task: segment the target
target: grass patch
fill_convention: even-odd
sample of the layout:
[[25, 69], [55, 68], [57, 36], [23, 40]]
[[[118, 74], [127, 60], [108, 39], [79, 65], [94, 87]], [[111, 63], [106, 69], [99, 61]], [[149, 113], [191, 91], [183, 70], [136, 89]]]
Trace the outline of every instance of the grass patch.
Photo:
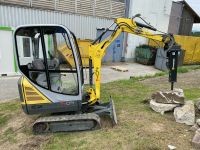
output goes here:
[[184, 89], [184, 92], [186, 99], [190, 100], [194, 100], [195, 102], [199, 97], [200, 99], [200, 88], [193, 88], [189, 89]]
[[5, 126], [10, 119], [12, 119], [12, 117], [21, 111], [20, 107], [20, 103], [15, 101], [11, 101], [13, 102], [0, 103], [0, 127], [1, 127]]
[[11, 102], [0, 103], [0, 112], [4, 112], [7, 111], [12, 112], [10, 111], [14, 112], [18, 112], [20, 107], [20, 102], [13, 101]]
[[[130, 77], [131, 80], [140, 81], [151, 78], [154, 78], [162, 76], [168, 75], [168, 71], [162, 71], [153, 75], [140, 76], [136, 77], [134, 76]], [[178, 67], [177, 72], [178, 73], [185, 73], [189, 72], [193, 70], [197, 70], [200, 69], [200, 66], [194, 65], [190, 66], [184, 66]]]
[[192, 65], [189, 67], [193, 70], [197, 70], [200, 69], [200, 65]]
[[[144, 100], [149, 98], [154, 91], [159, 89], [152, 85], [148, 85], [144, 83], [138, 81], [167, 75], [169, 74], [166, 72], [161, 72], [151, 76], [138, 77], [134, 77], [129, 80], [125, 80], [115, 81], [110, 83], [102, 84], [101, 93], [101, 100], [105, 102], [109, 101], [110, 94], [114, 101], [116, 109], [118, 120], [118, 125], [113, 128], [103, 128], [99, 130], [83, 132], [63, 133], [57, 133], [52, 134], [49, 142], [42, 145], [41, 149], [48, 150], [60, 150], [64, 149], [75, 150], [80, 150], [111, 149], [116, 150], [120, 149], [147, 150], [167, 149], [167, 145], [171, 144], [177, 147], [177, 149], [185, 150], [192, 149], [190, 141], [195, 133], [188, 131], [189, 127], [183, 124], [176, 123], [174, 119], [173, 114], [166, 114], [163, 116], [158, 113], [156, 113], [150, 109], [148, 104], [144, 103]], [[12, 102], [10, 103], [6, 103], [0, 104], [0, 111], [3, 117], [4, 116], [9, 113], [13, 114], [14, 111], [16, 117], [16, 114], [19, 110], [22, 114], [23, 113], [20, 108], [20, 102]], [[186, 98], [190, 100], [195, 100], [200, 97], [200, 88], [190, 88], [186, 84], [184, 88]], [[11, 143], [15, 143], [15, 135], [12, 128], [7, 130], [3, 133], [1, 133], [0, 137], [6, 137]], [[178, 70], [179, 73], [184, 73], [188, 72], [192, 70], [200, 69], [200, 67], [196, 66], [189, 67], [185, 66]], [[28, 136], [33, 136], [30, 128], [26, 128], [21, 132]], [[6, 122], [6, 118], [3, 118], [4, 126], [8, 120]], [[158, 82], [156, 78], [154, 82]], [[160, 81], [159, 84], [163, 84]]]
[[186, 67], [178, 67], [177, 72], [178, 73], [186, 73], [190, 71], [190, 69]]
[[9, 143], [16, 143], [15, 135], [16, 135], [12, 128], [8, 128], [3, 134], [3, 139], [5, 139], [9, 141]]
[[[177, 124], [174, 120], [173, 115], [167, 115], [163, 116], [159, 114], [154, 112], [149, 108], [148, 104], [144, 104], [143, 101], [151, 96], [151, 94], [156, 90], [150, 86], [145, 85], [138, 81], [142, 79], [149, 78], [149, 76], [144, 78], [140, 77], [135, 78], [128, 80], [122, 80], [109, 83], [105, 84], [102, 84], [101, 99], [103, 101], [108, 101], [111, 94], [115, 104], [118, 120], [118, 125], [113, 128], [104, 128], [100, 130], [84, 132], [66, 133], [60, 133], [54, 134], [49, 143], [45, 145], [42, 149], [49, 150], [53, 149], [58, 150], [67, 149], [72, 150], [70, 149], [76, 150], [111, 149], [116, 150], [120, 149], [147, 150], [167, 149], [167, 145], [171, 143], [179, 149], [191, 149], [190, 141], [188, 140], [192, 138], [193, 134], [189, 132], [184, 132], [190, 128], [182, 124]], [[176, 138], [179, 137], [179, 140]]]
[[168, 72], [164, 71], [157, 73], [153, 75], [137, 76], [138, 77], [134, 76], [131, 76], [130, 79], [136, 81], [141, 81], [146, 79], [158, 77], [163, 76], [168, 74]]
[[189, 72], [193, 70], [197, 70], [200, 69], [200, 65], [189, 65], [187, 66], [188, 65], [184, 66], [178, 67], [177, 72], [180, 73], [185, 73]]
[[[53, 149], [58, 150], [67, 149], [72, 150], [78, 149], [82, 150], [89, 149], [87, 150], [94, 149], [126, 149], [141, 150], [139, 149], [148, 150], [167, 149], [167, 145], [172, 144], [178, 148], [176, 149], [184, 149], [182, 150], [192, 149], [191, 145], [189, 140], [192, 139], [193, 133], [185, 131], [189, 129], [189, 127], [182, 124], [177, 124], [174, 120], [173, 114], [168, 114], [164, 116], [154, 112], [149, 108], [148, 104], [144, 104], [144, 100], [149, 98], [156, 89], [150, 85], [146, 85], [138, 81], [144, 80], [149, 78], [153, 78], [168, 75], [168, 72], [161, 72], [151, 76], [132, 77], [130, 80], [123, 80], [111, 82], [106, 84], [102, 84], [101, 94], [101, 100], [105, 102], [109, 100], [111, 94], [115, 104], [119, 124], [113, 128], [105, 128], [100, 130], [89, 132], [67, 133], [59, 133], [54, 135], [48, 144], [44, 145], [43, 149], [48, 150]], [[184, 91], [187, 99], [195, 100], [196, 98], [200, 97], [200, 89], [189, 89], [186, 84]], [[189, 66], [179, 67], [178, 73], [185, 73], [194, 70], [199, 69], [199, 67]], [[179, 136], [179, 140], [175, 139]]]
[[1, 127], [5, 125], [6, 125], [6, 124], [8, 121], [10, 117], [10, 115], [0, 114], [0, 125]]

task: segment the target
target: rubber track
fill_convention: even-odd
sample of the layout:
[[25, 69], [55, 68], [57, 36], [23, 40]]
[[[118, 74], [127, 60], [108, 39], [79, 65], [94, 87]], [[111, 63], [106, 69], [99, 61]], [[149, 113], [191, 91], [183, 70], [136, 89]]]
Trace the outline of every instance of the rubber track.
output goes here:
[[[47, 124], [54, 123], [58, 123], [59, 125], [59, 122], [63, 122], [78, 121], [83, 121], [81, 120], [85, 121], [86, 120], [91, 121], [91, 120], [96, 122], [96, 126], [91, 129], [97, 129], [101, 127], [100, 121], [100, 117], [96, 114], [92, 113], [87, 113], [89, 114], [84, 114], [68, 115], [58, 115], [45, 117], [41, 117], [36, 120], [33, 125], [33, 126], [40, 123], [49, 123]], [[49, 132], [51, 131], [46, 131]], [[44, 133], [46, 132], [41, 132]], [[36, 134], [38, 134], [37, 132]]]

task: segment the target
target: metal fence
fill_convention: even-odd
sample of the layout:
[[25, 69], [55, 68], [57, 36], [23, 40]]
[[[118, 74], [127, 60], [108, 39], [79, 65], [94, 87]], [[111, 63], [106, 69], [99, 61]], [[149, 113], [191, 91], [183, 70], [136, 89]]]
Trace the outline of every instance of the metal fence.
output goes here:
[[124, 17], [125, 13], [125, 5], [124, 0], [0, 0], [0, 3], [3, 4], [18, 5], [26, 7], [39, 8], [44, 9], [61, 11], [66, 12], [74, 13], [78, 14], [94, 16], [101, 17], [111, 18]]

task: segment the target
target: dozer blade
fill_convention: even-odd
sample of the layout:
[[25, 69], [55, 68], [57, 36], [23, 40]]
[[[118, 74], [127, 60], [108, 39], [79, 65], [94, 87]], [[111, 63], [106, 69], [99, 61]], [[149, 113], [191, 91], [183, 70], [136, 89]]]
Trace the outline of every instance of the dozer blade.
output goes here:
[[114, 103], [112, 99], [109, 99], [111, 100], [107, 103], [103, 103], [98, 105], [93, 106], [93, 111], [91, 112], [98, 114], [100, 116], [107, 116], [111, 119], [112, 123], [113, 126], [117, 124], [117, 117], [115, 109], [115, 107]]
[[110, 106], [111, 111], [110, 112], [110, 116], [112, 120], [114, 126], [115, 125], [117, 124], [117, 118], [116, 114], [115, 107], [113, 100], [111, 99], [109, 104]]
[[61, 132], [78, 131], [93, 130], [101, 128], [100, 119], [100, 118], [97, 114], [93, 113], [89, 113], [87, 114], [66, 115], [59, 115], [46, 117], [42, 117], [36, 120], [33, 125], [33, 132], [36, 134], [48, 133], [53, 132]]

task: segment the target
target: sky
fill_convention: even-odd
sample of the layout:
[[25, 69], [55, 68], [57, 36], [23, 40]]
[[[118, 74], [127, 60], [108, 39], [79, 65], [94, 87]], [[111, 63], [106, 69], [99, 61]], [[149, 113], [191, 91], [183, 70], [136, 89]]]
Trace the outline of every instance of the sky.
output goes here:
[[[200, 16], [200, 0], [186, 0], [190, 6], [194, 9], [196, 13]], [[197, 30], [200, 31], [200, 24], [194, 24], [193, 26], [193, 30]]]

